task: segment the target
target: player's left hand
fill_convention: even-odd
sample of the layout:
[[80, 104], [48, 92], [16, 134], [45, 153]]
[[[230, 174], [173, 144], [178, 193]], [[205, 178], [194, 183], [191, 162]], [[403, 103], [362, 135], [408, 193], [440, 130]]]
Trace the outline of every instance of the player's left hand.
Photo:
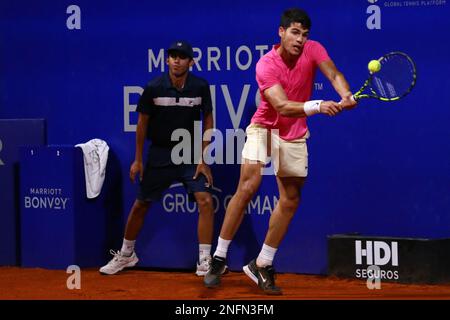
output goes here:
[[210, 169], [208, 165], [204, 163], [201, 163], [197, 165], [197, 167], [196, 172], [193, 178], [194, 179], [195, 179], [200, 175], [198, 174], [203, 174], [206, 178], [207, 179], [208, 187], [211, 186], [213, 186], [213, 177]]

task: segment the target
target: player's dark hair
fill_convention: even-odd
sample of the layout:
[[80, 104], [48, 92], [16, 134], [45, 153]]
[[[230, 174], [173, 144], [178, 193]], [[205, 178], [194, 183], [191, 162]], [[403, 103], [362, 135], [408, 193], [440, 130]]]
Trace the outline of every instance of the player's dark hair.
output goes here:
[[304, 10], [297, 8], [290, 8], [283, 12], [281, 19], [280, 26], [286, 29], [290, 27], [292, 23], [301, 23], [302, 27], [309, 30], [311, 27], [311, 20], [308, 15]]

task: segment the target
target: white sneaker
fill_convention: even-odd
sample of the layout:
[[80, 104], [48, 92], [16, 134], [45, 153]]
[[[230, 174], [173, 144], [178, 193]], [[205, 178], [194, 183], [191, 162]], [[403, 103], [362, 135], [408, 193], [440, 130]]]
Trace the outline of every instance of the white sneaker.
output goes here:
[[110, 250], [110, 254], [114, 255], [114, 258], [108, 262], [108, 264], [99, 269], [99, 273], [106, 275], [112, 275], [117, 273], [125, 268], [127, 268], [135, 266], [139, 260], [134, 251], [133, 250], [133, 254], [129, 257], [125, 256], [122, 255], [120, 251], [114, 252], [116, 251]]
[[[197, 266], [196, 275], [199, 276], [205, 276], [211, 267], [211, 263], [212, 259], [211, 256], [208, 256], [199, 263], [200, 262], [197, 262]], [[223, 274], [224, 274], [228, 272], [228, 269], [226, 265], [222, 273]]]
[[211, 262], [211, 256], [209, 256], [199, 262], [197, 262], [197, 266], [196, 275], [199, 276], [203, 276], [207, 273], [210, 268]]

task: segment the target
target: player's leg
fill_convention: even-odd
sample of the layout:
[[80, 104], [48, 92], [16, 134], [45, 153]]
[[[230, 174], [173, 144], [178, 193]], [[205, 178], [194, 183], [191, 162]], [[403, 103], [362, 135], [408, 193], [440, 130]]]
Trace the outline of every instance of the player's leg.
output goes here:
[[245, 273], [267, 294], [271, 294], [276, 295], [281, 294], [281, 289], [275, 285], [275, 271], [272, 264], [276, 252], [300, 203], [301, 191], [307, 175], [308, 159], [307, 147], [305, 139], [298, 139], [291, 142], [287, 142], [280, 139], [277, 144], [278, 152], [279, 156], [275, 164], [275, 171], [277, 175], [277, 181], [279, 192], [279, 200], [269, 220], [269, 226], [263, 246], [257, 259], [252, 260], [248, 265], [243, 268]]
[[[278, 202], [270, 217], [269, 226], [264, 243], [264, 244], [273, 248], [278, 248], [288, 229], [290, 223], [300, 203], [301, 197], [301, 190], [306, 179], [302, 177], [277, 177], [277, 181], [280, 197]], [[262, 261], [257, 266], [271, 265], [272, 261]]]
[[229, 245], [240, 225], [243, 219], [245, 210], [248, 204], [258, 189], [261, 182], [261, 170], [264, 165], [259, 163], [251, 163], [245, 159], [244, 162], [241, 166], [241, 174], [239, 184], [236, 192], [231, 199], [228, 205], [218, 241], [217, 247], [212, 260], [209, 272], [205, 275], [204, 282], [205, 286], [210, 287], [217, 287], [220, 283], [220, 277], [226, 270], [226, 257]]
[[[226, 240], [232, 240], [238, 229], [243, 219], [245, 210], [261, 184], [262, 179], [261, 172], [264, 165], [263, 163], [251, 161], [243, 159], [244, 164], [241, 164], [240, 179], [236, 192], [230, 200], [227, 207], [223, 223], [221, 228], [220, 237]], [[226, 252], [220, 252], [219, 250], [218, 255], [221, 256], [226, 257]]]
[[220, 277], [225, 269], [228, 248], [243, 219], [245, 210], [252, 198], [259, 188], [262, 178], [262, 169], [268, 160], [268, 151], [270, 147], [268, 143], [269, 134], [266, 128], [255, 125], [250, 125], [247, 129], [247, 139], [242, 153], [243, 161], [241, 167], [239, 183], [236, 191], [228, 204], [224, 220], [221, 229], [216, 250], [214, 253], [210, 271], [205, 275], [204, 282], [205, 286], [210, 287], [214, 287], [220, 285]]
[[[308, 170], [308, 154], [306, 140], [310, 133], [306, 133], [304, 138], [297, 139], [292, 141], [288, 141], [278, 138], [277, 148], [279, 156], [275, 165], [275, 170], [279, 194], [279, 200], [273, 212], [269, 221], [269, 226], [264, 243], [266, 246], [277, 249], [287, 231], [290, 222], [298, 207], [300, 202], [301, 192], [307, 176]], [[267, 261], [262, 258], [257, 261], [258, 266], [262, 266], [272, 264], [272, 261]]]
[[[220, 257], [226, 258], [227, 251], [227, 247], [237, 231], [243, 219], [245, 210], [251, 200], [257, 191], [261, 183], [262, 177], [262, 169], [268, 162], [268, 156], [270, 153], [270, 134], [266, 128], [255, 124], [250, 124], [246, 130], [247, 138], [242, 153], [243, 162], [241, 166], [239, 182], [235, 193], [228, 204], [224, 220], [221, 229], [219, 240], [219, 244], [215, 254]], [[221, 242], [227, 241], [226, 246], [221, 247]]]
[[305, 178], [295, 177], [286, 177], [288, 178], [277, 177], [280, 194], [280, 198], [274, 210], [271, 215], [269, 222], [269, 226], [264, 243], [258, 258], [253, 260], [243, 268], [245, 273], [267, 294], [272, 295], [277, 295], [282, 294], [281, 289], [275, 285], [275, 270], [272, 265], [275, 254], [280, 244], [286, 233], [291, 220], [295, 213], [300, 202], [300, 191]]

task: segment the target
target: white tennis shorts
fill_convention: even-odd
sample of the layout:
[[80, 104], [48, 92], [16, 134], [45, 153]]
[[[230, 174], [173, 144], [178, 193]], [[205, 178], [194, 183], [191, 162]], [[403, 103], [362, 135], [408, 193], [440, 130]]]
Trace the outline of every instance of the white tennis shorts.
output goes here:
[[262, 125], [254, 124], [250, 124], [246, 129], [246, 141], [242, 151], [242, 155], [243, 159], [260, 162], [266, 165], [272, 160], [275, 174], [280, 177], [307, 177], [308, 173], [308, 153], [306, 139], [309, 138], [309, 131], [301, 138], [289, 141], [281, 139], [276, 130], [269, 130]]

